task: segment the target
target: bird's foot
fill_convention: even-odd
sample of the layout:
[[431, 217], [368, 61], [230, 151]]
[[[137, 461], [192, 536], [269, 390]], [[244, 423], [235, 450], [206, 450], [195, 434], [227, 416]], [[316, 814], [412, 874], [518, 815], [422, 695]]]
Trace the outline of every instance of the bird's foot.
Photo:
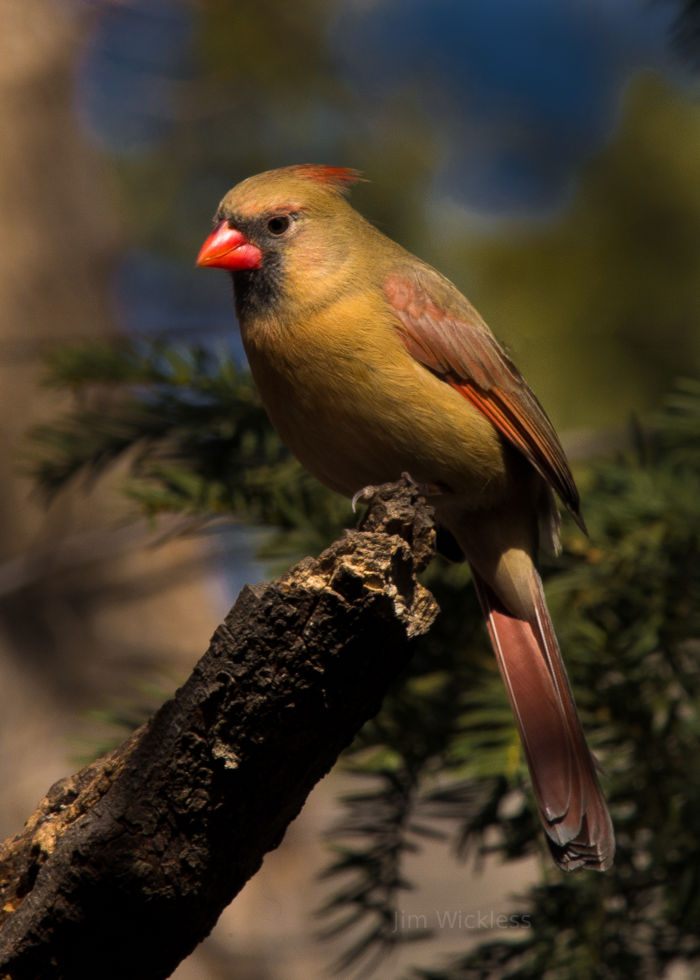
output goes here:
[[[445, 489], [436, 483], [421, 483], [415, 480], [407, 471], [401, 473], [401, 478], [416, 489], [424, 498], [434, 497], [443, 493]], [[352, 498], [351, 503], [353, 513], [356, 513], [357, 504], [360, 502], [369, 501], [380, 488], [375, 485], [368, 485], [357, 491]]]
[[420, 494], [426, 499], [443, 494], [447, 488], [441, 484], [432, 482], [428, 483], [416, 481], [409, 472], [403, 471], [401, 476], [405, 481], [415, 487]]

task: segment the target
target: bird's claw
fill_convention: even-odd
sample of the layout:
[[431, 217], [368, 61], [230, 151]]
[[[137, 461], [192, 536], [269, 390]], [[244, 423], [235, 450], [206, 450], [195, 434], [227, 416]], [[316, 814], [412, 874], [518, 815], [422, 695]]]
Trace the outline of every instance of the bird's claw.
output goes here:
[[361, 501], [368, 500], [373, 496], [377, 489], [377, 487], [373, 485], [368, 485], [357, 491], [353, 496], [351, 501], [351, 505], [353, 513], [356, 513], [357, 504]]

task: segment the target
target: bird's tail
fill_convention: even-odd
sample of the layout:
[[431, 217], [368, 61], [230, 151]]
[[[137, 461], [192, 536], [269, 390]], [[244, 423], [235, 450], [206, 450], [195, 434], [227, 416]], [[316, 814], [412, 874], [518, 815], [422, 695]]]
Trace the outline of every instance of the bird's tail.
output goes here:
[[582, 868], [604, 871], [612, 864], [615, 847], [612, 824], [597, 776], [594, 761], [585, 740], [545, 600], [541, 582], [535, 567], [531, 565], [530, 583], [532, 615], [522, 619], [510, 614], [493, 590], [472, 566], [472, 573], [501, 673], [506, 685], [527, 760], [540, 816], [555, 860], [562, 869], [570, 871]]

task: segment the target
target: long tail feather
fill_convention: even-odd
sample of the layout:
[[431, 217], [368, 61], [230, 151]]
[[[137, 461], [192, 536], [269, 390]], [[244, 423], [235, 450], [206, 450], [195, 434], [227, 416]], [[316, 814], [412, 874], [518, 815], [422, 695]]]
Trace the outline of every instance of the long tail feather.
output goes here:
[[539, 576], [533, 565], [530, 585], [533, 613], [531, 618], [521, 619], [509, 613], [491, 588], [472, 566], [472, 572], [498, 663], [509, 694], [530, 772], [540, 815], [553, 856], [560, 867], [568, 871], [584, 868], [603, 871], [612, 865], [615, 847], [613, 828], [596, 773], [595, 764], [585, 740], [545, 600]]

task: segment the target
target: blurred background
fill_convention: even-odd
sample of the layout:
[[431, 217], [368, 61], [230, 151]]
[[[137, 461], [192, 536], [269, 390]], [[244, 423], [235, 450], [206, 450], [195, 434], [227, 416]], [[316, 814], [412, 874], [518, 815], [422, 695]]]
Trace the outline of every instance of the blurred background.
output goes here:
[[[93, 752], [120, 712], [136, 724], [189, 672], [242, 583], [269, 574], [257, 556], [261, 532], [234, 525], [203, 537], [168, 537], [167, 518], [149, 524], [121, 491], [127, 459], [97, 483], [70, 487], [46, 506], [27, 471], [28, 431], [67, 410], [71, 393], [42, 386], [46, 356], [66, 342], [124, 336], [198, 345], [242, 360], [227, 276], [194, 270], [193, 262], [220, 197], [242, 177], [269, 168], [308, 161], [359, 168], [369, 179], [353, 191], [353, 203], [385, 232], [447, 274], [471, 298], [528, 378], [575, 458], [617, 446], [631, 420], [655, 409], [677, 376], [696, 373], [700, 346], [700, 169], [699, 4], [674, 0], [268, 0], [0, 0], [0, 242], [0, 337], [3, 419], [0, 441], [0, 832], [14, 833], [49, 786]], [[329, 954], [315, 943], [311, 910], [320, 897], [313, 876], [325, 863], [319, 832], [334, 813], [334, 791], [322, 785], [285, 841], [200, 950], [175, 973], [179, 979], [322, 977]], [[423, 859], [419, 869], [434, 904], [499, 907], [514, 881], [497, 869], [471, 882], [467, 872]], [[535, 872], [526, 860], [520, 872], [527, 882]]]

